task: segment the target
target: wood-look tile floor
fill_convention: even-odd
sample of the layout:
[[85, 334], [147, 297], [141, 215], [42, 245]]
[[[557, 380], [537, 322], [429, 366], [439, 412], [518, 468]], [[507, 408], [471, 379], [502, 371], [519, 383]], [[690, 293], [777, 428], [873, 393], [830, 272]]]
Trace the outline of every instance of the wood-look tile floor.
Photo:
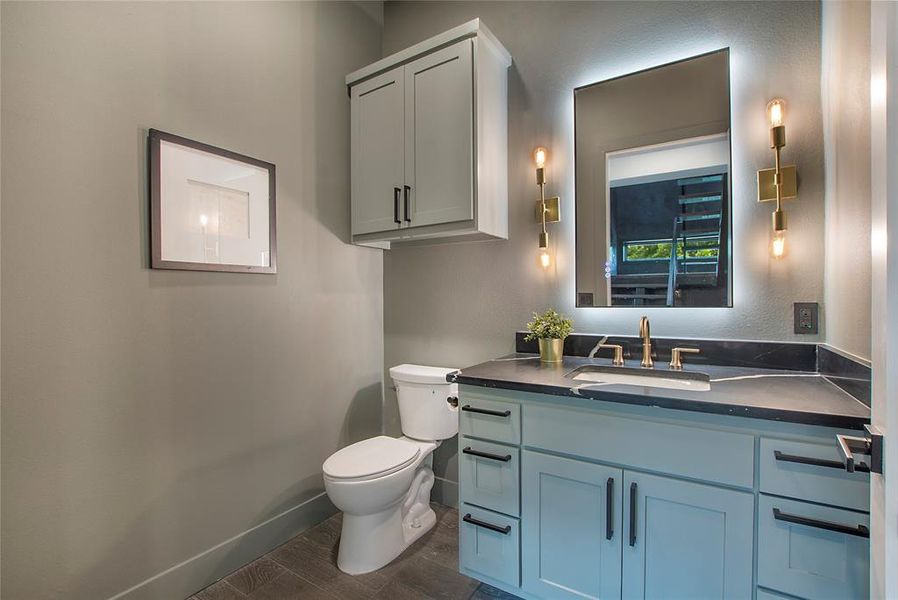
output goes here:
[[432, 503], [437, 516], [437, 525], [390, 564], [375, 572], [357, 576], [346, 575], [336, 567], [336, 557], [343, 515], [338, 514], [287, 542], [266, 555], [246, 565], [187, 600], [349, 600], [364, 599], [387, 600], [515, 600], [516, 597], [458, 573], [458, 514], [455, 509]]

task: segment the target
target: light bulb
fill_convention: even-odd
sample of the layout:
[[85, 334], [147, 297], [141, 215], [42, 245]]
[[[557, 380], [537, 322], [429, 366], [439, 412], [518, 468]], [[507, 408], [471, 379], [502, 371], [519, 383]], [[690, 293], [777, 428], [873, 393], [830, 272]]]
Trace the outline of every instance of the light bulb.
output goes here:
[[785, 240], [784, 231], [776, 231], [772, 243], [772, 254], [774, 258], [778, 259], [783, 257], [785, 249]]
[[537, 168], [544, 168], [547, 156], [547, 151], [544, 147], [539, 147], [534, 150], [533, 156]]
[[539, 258], [540, 258], [540, 263], [543, 269], [548, 269], [551, 265], [551, 256], [547, 250], [541, 250]]
[[204, 227], [208, 224], [208, 219], [207, 215], [203, 214], [199, 218], [201, 226]]
[[771, 127], [778, 127], [784, 125], [785, 117], [785, 106], [786, 104], [784, 100], [779, 98], [770, 101], [767, 106], [767, 112]]

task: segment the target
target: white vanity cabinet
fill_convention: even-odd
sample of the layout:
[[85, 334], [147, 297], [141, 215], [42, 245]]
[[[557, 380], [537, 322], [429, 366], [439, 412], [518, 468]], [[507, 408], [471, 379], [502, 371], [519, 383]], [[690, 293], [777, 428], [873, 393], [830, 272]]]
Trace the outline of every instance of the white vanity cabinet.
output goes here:
[[465, 24], [384, 59], [347, 76], [351, 100], [352, 203], [351, 210], [351, 230], [353, 243], [381, 245], [414, 242], [421, 240], [507, 238], [507, 69], [512, 61], [506, 50], [478, 19]]

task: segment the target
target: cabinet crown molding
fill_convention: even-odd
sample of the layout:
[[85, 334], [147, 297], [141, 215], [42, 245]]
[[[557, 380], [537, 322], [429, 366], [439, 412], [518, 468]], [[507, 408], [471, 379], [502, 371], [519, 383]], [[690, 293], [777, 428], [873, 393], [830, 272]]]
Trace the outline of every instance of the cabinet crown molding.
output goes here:
[[478, 17], [467, 22], [386, 57], [378, 61], [351, 73], [346, 76], [346, 85], [350, 87], [395, 67], [409, 62], [421, 56], [466, 38], [479, 37], [489, 44], [507, 69], [512, 62], [511, 55], [498, 39]]

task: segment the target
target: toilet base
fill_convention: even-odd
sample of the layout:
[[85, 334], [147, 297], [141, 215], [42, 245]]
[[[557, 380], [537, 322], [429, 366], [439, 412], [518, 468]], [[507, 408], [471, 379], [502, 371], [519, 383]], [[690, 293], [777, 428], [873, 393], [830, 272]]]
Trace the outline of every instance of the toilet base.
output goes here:
[[436, 522], [436, 514], [429, 505], [430, 494], [434, 479], [432, 469], [423, 465], [416, 471], [410, 491], [401, 501], [381, 512], [368, 515], [353, 515], [344, 512], [337, 562], [338, 569], [348, 574], [357, 575], [374, 571], [387, 565], [432, 528]]

